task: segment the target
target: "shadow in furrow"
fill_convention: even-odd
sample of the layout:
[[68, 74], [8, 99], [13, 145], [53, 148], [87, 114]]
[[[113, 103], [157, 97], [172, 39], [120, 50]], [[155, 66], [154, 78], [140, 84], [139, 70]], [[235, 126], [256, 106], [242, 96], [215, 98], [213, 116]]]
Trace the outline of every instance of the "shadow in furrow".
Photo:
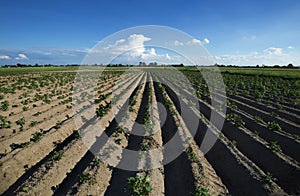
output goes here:
[[[242, 166], [230, 151], [225, 144], [217, 140], [215, 144], [205, 156], [216, 172], [218, 176], [222, 179], [222, 181], [228, 189], [230, 194], [235, 195], [266, 195], [267, 193], [263, 187], [263, 184], [259, 181], [253, 178], [249, 172]], [[194, 138], [199, 147], [201, 145], [205, 134], [213, 134], [206, 124], [201, 121], [194, 113], [187, 104], [181, 102], [181, 108], [185, 110], [185, 115], [181, 116], [189, 130], [193, 127], [193, 123], [197, 120], [199, 121], [198, 129]], [[177, 95], [167, 86], [165, 86], [167, 92], [172, 99], [176, 107], [178, 109], [180, 103], [172, 98]]]
[[[138, 168], [139, 161], [140, 159], [138, 155], [135, 157], [131, 157], [125, 156], [123, 151], [122, 156], [122, 157], [118, 165], [114, 168], [112, 173], [112, 177], [110, 181], [110, 185], [107, 189], [105, 193], [105, 195], [109, 196], [130, 195], [130, 193], [129, 192], [125, 192], [125, 188], [128, 186], [127, 179], [130, 177], [135, 177], [137, 172], [138, 171], [132, 171], [120, 169], [125, 167], [125, 165], [131, 164], [132, 169], [133, 168]], [[146, 106], [148, 103], [149, 99], [149, 95], [148, 91], [149, 87], [149, 83], [147, 82], [143, 93], [141, 105], [138, 111], [138, 114], [136, 119], [136, 123], [143, 124], [144, 115], [146, 111]], [[135, 151], [139, 151], [140, 150], [140, 146], [142, 142], [144, 137], [142, 136], [135, 135], [131, 134], [128, 141], [128, 146], [125, 148], [127, 149]], [[146, 131], [144, 130], [136, 130], [136, 129], [141, 127], [136, 124], [135, 123], [132, 129], [138, 131]]]
[[[189, 195], [195, 190], [194, 181], [191, 164], [186, 153], [187, 152], [182, 152], [176, 159], [164, 166], [164, 174], [165, 176], [164, 181], [165, 191], [165, 195]], [[154, 82], [154, 86], [156, 98], [158, 102], [162, 103], [167, 110], [167, 117], [165, 122], [161, 128], [162, 132], [162, 136], [163, 144], [166, 144], [175, 134], [178, 130], [174, 119], [168, 108], [167, 108], [165, 104], [163, 95], [159, 87], [157, 82]], [[158, 106], [160, 118], [162, 117], [161, 111], [165, 111], [160, 103]], [[178, 140], [178, 146], [183, 144], [179, 137], [174, 139]], [[164, 153], [164, 157], [168, 155]]]
[[128, 108], [128, 104], [130, 99], [131, 98], [136, 94], [139, 87], [140, 86], [137, 86], [132, 93], [123, 106], [122, 106], [117, 115], [112, 121], [103, 133], [102, 135], [96, 138], [96, 141], [81, 159], [70, 173], [68, 173], [66, 178], [64, 180], [57, 188], [54, 193], [54, 195], [66, 195], [70, 189], [72, 193], [70, 194], [74, 194], [78, 191], [76, 189], [72, 190], [72, 186], [77, 182], [78, 182], [80, 174], [87, 168], [90, 163], [95, 157], [95, 155], [91, 152], [99, 152], [99, 151], [107, 142], [107, 137], [105, 137], [105, 133], [109, 138], [118, 126], [116, 119], [120, 119], [125, 115]]

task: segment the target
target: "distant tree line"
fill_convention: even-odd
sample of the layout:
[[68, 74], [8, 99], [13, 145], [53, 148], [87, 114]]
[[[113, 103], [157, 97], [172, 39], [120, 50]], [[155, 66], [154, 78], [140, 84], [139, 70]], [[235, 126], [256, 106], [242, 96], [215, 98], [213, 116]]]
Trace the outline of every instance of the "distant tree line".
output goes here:
[[234, 67], [249, 68], [254, 68], [252, 67], [259, 68], [299, 68], [299, 65], [298, 67], [293, 65], [294, 64], [289, 63], [291, 64], [280, 66], [281, 65], [276, 65], [270, 66], [262, 64], [260, 67], [260, 65], [252, 66], [245, 66], [231, 65], [215, 64], [215, 66], [222, 67]]
[[[158, 66], [167, 67], [171, 66], [174, 67], [184, 67], [185, 65], [181, 63], [182, 64], [159, 64], [156, 62], [151, 62], [148, 64], [147, 64], [144, 62], [140, 62], [136, 65], [128, 64], [110, 64], [106, 65], [100, 64], [88, 65], [72, 64], [60, 65], [46, 64], [40, 65], [42, 64], [33, 64], [35, 65], [27, 64], [20, 64], [20, 63], [13, 65], [6, 65], [0, 66], [1, 67], [5, 68], [10, 67], [67, 67], [86, 66], [97, 66], [116, 67], [131, 67], [135, 66], [146, 67], [154, 67]], [[263, 64], [262, 65], [250, 66], [227, 65], [219, 64], [215, 64], [211, 66], [226, 67], [233, 67], [250, 68], [254, 68], [252, 67], [259, 68], [299, 68], [299, 66], [294, 66], [294, 65], [290, 63], [291, 64], [281, 66], [279, 65], [268, 66]]]

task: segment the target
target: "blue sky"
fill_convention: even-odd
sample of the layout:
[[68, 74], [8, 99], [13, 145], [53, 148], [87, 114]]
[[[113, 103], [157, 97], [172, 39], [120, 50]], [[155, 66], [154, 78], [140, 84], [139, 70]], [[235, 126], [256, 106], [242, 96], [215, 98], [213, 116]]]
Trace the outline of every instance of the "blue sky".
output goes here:
[[250, 1], [240, 0], [233, 1], [219, 0], [204, 1], [200, 0], [182, 1], [157, 0], [147, 1], [134, 0], [122, 1], [113, 0], [107, 1], [102, 0], [44, 1], [32, 0], [24, 1], [2, 0], [0, 8], [0, 65], [16, 63], [34, 64], [38, 63], [45, 64], [54, 64], [81, 63], [83, 58], [97, 42], [117, 31], [127, 28], [142, 25], [161, 25], [175, 28], [187, 33], [200, 41], [217, 63], [246, 65], [267, 64], [285, 64], [292, 63], [296, 65], [300, 65], [300, 0], [254, 0]]

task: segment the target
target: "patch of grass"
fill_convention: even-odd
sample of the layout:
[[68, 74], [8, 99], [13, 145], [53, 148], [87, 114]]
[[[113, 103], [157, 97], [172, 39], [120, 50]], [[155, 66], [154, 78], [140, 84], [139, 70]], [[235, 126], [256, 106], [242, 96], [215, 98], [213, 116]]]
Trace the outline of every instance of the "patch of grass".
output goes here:
[[150, 179], [148, 176], [143, 177], [139, 176], [136, 177], [129, 177], [128, 180], [127, 178], [129, 187], [127, 187], [125, 188], [125, 192], [130, 192], [132, 196], [145, 196], [149, 195], [149, 194], [152, 190], [152, 188], [149, 183]]

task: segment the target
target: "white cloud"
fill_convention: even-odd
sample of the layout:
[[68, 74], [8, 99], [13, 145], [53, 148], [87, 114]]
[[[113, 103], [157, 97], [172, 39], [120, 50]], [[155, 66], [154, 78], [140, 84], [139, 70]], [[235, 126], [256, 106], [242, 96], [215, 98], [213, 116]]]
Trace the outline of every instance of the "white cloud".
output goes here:
[[269, 48], [265, 50], [264, 50], [267, 54], [272, 55], [278, 55], [279, 56], [283, 54], [283, 49], [281, 48], [271, 47]]
[[211, 42], [207, 39], [209, 38], [206, 38], [202, 41], [199, 40], [194, 38], [195, 39], [191, 39], [193, 40], [187, 42], [187, 45], [200, 45], [203, 44], [201, 45], [208, 44]]
[[11, 57], [6, 55], [2, 55], [1, 57], [0, 55], [0, 60], [7, 60], [11, 59]]
[[188, 45], [201, 45], [201, 41], [197, 39], [193, 38], [195, 39], [191, 39], [193, 40], [187, 42]]
[[210, 42], [206, 37], [203, 41], [204, 44], [209, 44]]
[[17, 60], [28, 60], [29, 58], [24, 54], [18, 54], [18, 56], [14, 58]]
[[291, 46], [286, 47], [289, 49], [293, 49], [295, 47]]
[[173, 44], [176, 46], [182, 46], [185, 45], [181, 42], [177, 40], [175, 40]]
[[165, 56], [167, 60], [171, 60], [171, 56], [170, 58], [169, 54], [166, 54]]
[[[145, 42], [147, 42], [151, 40], [152, 39], [141, 34], [133, 34], [128, 37], [129, 38], [116, 40], [115, 42], [107, 47], [104, 48], [104, 52], [107, 54], [114, 55], [120, 56], [118, 55], [123, 55], [122, 59], [123, 58], [127, 59], [127, 61], [132, 61], [130, 62], [139, 61], [157, 61], [164, 62], [170, 60], [172, 60], [172, 57], [168, 54], [158, 54], [155, 49], [156, 48], [146, 48]], [[179, 42], [173, 42], [179, 45], [184, 44], [182, 43], [178, 41]]]
[[259, 52], [253, 52], [246, 54], [230, 54], [214, 56], [214, 60], [219, 64], [223, 64], [227, 65], [231, 64], [240, 65], [254, 65], [258, 64], [263, 65], [261, 64], [270, 65], [286, 65], [290, 63], [297, 64], [295, 65], [300, 64], [300, 57], [297, 56], [292, 53], [287, 53], [281, 48], [273, 47], [271, 47]]

